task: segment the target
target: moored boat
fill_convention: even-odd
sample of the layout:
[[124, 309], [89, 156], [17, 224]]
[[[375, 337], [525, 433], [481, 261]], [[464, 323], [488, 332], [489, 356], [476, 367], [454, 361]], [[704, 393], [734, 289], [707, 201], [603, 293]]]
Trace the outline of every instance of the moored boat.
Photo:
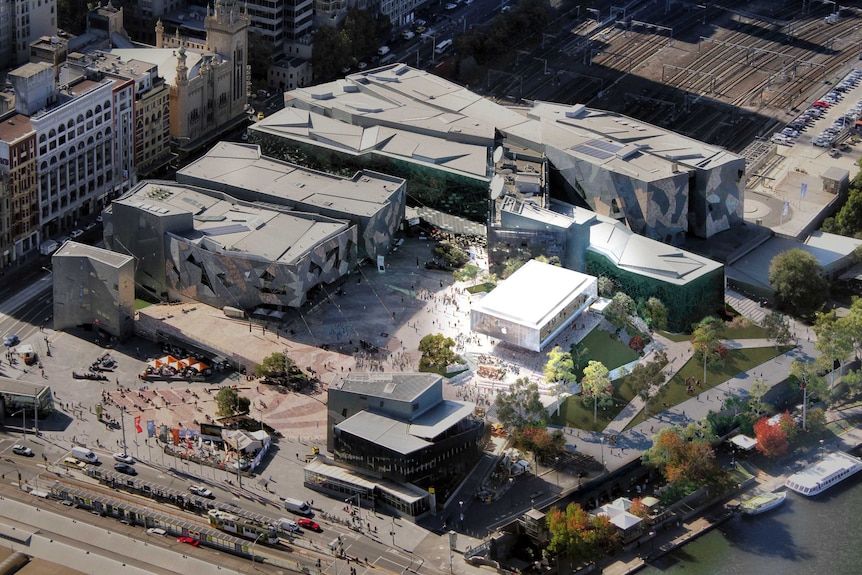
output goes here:
[[843, 452], [838, 451], [827, 455], [816, 463], [805, 469], [790, 476], [785, 482], [785, 486], [805, 496], [814, 496], [839, 483], [862, 469], [862, 460]]
[[744, 514], [751, 515], [756, 515], [770, 510], [781, 505], [785, 500], [787, 495], [786, 491], [775, 492], [760, 494], [744, 502], [740, 505], [740, 509]]

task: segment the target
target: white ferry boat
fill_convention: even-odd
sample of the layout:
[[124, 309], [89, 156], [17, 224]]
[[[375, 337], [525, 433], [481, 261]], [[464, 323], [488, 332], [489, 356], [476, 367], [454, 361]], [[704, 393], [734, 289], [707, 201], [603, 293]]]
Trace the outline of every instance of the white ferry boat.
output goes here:
[[781, 492], [766, 493], [753, 497], [740, 505], [740, 509], [744, 515], [755, 515], [760, 514], [780, 506], [785, 501], [787, 494], [786, 490]]
[[806, 496], [814, 496], [839, 483], [862, 469], [862, 460], [840, 451], [829, 454], [815, 464], [801, 471], [790, 476], [785, 483], [786, 487]]

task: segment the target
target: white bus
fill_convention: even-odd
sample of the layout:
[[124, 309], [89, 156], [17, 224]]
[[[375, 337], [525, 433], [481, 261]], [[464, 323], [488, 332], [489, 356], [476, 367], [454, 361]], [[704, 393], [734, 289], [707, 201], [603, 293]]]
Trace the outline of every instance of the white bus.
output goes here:
[[436, 44], [435, 53], [437, 54], [441, 54], [452, 45], [453, 41], [452, 39], [447, 39], [440, 42]]

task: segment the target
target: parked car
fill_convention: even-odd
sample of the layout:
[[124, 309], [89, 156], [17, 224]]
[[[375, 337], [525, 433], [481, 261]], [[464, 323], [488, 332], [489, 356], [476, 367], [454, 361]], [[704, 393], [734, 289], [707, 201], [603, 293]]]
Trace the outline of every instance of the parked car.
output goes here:
[[296, 519], [296, 523], [302, 528], [317, 532], [323, 532], [319, 524], [308, 518], [301, 517]]
[[191, 537], [182, 536], [177, 539], [178, 542], [190, 545], [197, 547], [200, 545], [200, 541]]
[[190, 492], [201, 497], [208, 498], [214, 498], [212, 491], [205, 487], [200, 485], [194, 485], [189, 487]]
[[405, 30], [402, 32], [402, 36], [404, 40], [410, 40], [414, 38], [415, 37], [415, 33], [413, 31], [409, 30]]
[[823, 100], [818, 100], [813, 103], [812, 106], [819, 108], [829, 108], [830, 106], [831, 105]]
[[454, 10], [458, 8], [458, 4], [456, 3], [448, 3], [445, 5], [445, 9], [450, 11]]
[[124, 463], [114, 463], [114, 469], [119, 472], [130, 475], [137, 475], [137, 471], [134, 466]]
[[167, 533], [164, 529], [160, 528], [148, 528], [145, 532], [149, 535], [154, 535], [165, 536]]
[[35, 455], [33, 451], [29, 447], [19, 444], [15, 444], [12, 448], [13, 453], [24, 456], [31, 457]]
[[74, 229], [70, 234], [70, 235], [72, 239], [76, 239], [83, 235], [83, 231], [79, 229]]
[[113, 457], [116, 461], [127, 464], [134, 464], [135, 462], [134, 458], [124, 453], [113, 453]]

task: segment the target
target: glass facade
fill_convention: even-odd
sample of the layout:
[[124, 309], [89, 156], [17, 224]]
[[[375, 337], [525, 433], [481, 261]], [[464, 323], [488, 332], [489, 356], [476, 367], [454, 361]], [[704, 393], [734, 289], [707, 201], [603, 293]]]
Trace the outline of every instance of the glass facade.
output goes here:
[[36, 386], [31, 389], [32, 393], [28, 395], [25, 389], [17, 390], [13, 390], [5, 389], [0, 392], [0, 405], [2, 405], [4, 418], [10, 418], [16, 415], [21, 416], [21, 410], [24, 410], [27, 419], [31, 419], [33, 414], [34, 402], [38, 402], [37, 411], [39, 419], [43, 419], [51, 415], [55, 410], [52, 389], [48, 386]]

